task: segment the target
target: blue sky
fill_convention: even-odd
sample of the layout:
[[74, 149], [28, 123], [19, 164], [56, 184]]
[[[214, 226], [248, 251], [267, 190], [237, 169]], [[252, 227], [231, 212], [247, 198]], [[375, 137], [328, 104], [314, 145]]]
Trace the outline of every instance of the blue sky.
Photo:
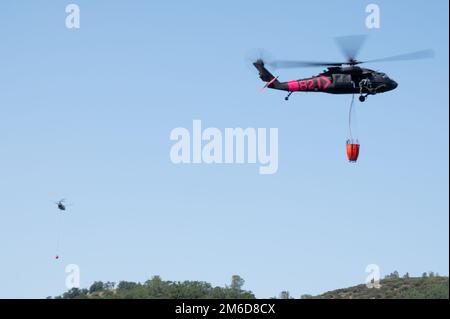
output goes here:
[[[448, 1], [372, 1], [381, 7], [381, 29], [365, 28], [367, 1], [258, 1], [173, 1], [169, 3], [144, 1], [72, 1], [81, 7], [81, 29], [68, 31], [64, 26], [66, 1], [28, 1], [1, 1], [0, 6], [0, 175], [0, 297], [40, 298], [64, 292], [65, 264], [78, 264], [83, 288], [98, 280], [126, 280], [143, 281], [157, 274], [168, 280], [204, 280], [216, 285], [226, 285], [233, 274], [240, 274], [258, 297], [270, 297], [288, 289], [295, 298], [306, 293], [313, 294], [365, 282], [367, 264], [379, 264], [382, 276], [396, 270], [417, 275], [430, 270], [448, 275], [449, 148], [448, 133]], [[334, 60], [343, 58], [333, 42], [335, 36], [364, 33], [370, 36], [360, 54], [361, 60], [432, 48], [437, 56], [430, 60], [372, 64], [367, 67], [384, 71], [399, 83], [397, 90], [370, 98], [364, 104], [356, 103], [361, 151], [360, 161], [353, 166], [346, 161], [347, 115], [350, 96], [295, 93], [286, 104], [283, 92], [267, 90], [259, 95], [262, 83], [244, 59], [250, 49], [263, 47], [279, 59]], [[256, 165], [174, 165], [170, 160], [170, 131], [176, 127], [191, 127], [193, 119], [201, 119], [203, 126], [279, 128], [279, 171], [273, 175], [259, 175]], [[319, 69], [277, 70], [280, 79], [293, 79], [318, 74]], [[59, 216], [53, 202], [63, 197], [73, 204], [66, 215]], [[54, 260], [56, 241], [60, 235], [60, 262]]]

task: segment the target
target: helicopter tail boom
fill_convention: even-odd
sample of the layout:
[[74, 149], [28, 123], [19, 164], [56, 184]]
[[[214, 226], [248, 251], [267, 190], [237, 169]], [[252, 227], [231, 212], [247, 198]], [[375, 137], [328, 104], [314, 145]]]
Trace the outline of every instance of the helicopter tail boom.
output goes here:
[[258, 71], [260, 76], [261, 80], [268, 83], [267, 87], [274, 88], [276, 88], [280, 83], [277, 78], [277, 77], [274, 76], [265, 68], [264, 63], [262, 60], [257, 60], [257, 61], [253, 63], [253, 64]]

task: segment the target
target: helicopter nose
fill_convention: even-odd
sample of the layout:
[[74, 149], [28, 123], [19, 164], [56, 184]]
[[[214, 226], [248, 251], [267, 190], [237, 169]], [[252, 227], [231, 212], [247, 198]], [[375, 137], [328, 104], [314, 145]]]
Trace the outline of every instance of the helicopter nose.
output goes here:
[[398, 84], [396, 81], [392, 80], [391, 84], [392, 88], [393, 89], [397, 88]]

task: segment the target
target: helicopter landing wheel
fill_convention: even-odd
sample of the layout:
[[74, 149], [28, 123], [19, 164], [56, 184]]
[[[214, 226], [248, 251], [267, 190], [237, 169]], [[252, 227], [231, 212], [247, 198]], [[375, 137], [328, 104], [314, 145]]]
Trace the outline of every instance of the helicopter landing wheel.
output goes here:
[[360, 102], [364, 102], [366, 99], [366, 97], [362, 95], [360, 97], [359, 95], [359, 100]]

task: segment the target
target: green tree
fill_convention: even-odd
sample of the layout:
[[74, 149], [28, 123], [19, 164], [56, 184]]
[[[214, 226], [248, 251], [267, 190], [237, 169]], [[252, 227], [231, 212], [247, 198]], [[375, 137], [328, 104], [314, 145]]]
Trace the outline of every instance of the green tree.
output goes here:
[[65, 299], [77, 299], [86, 298], [87, 296], [88, 290], [86, 289], [73, 288], [71, 289], [62, 295], [62, 298]]
[[138, 285], [138, 284], [134, 282], [122, 281], [120, 283], [119, 281], [118, 288], [120, 290], [130, 290], [135, 289]]
[[279, 299], [292, 299], [290, 295], [289, 291], [282, 291], [279, 296]]
[[103, 291], [105, 288], [105, 286], [103, 282], [101, 281], [96, 281], [91, 285], [89, 289], [89, 293], [93, 293]]
[[233, 290], [240, 292], [241, 291], [244, 284], [245, 284], [245, 280], [238, 275], [233, 275], [232, 277], [231, 284], [230, 288]]
[[114, 289], [115, 285], [115, 282], [111, 282], [109, 281], [105, 283], [104, 284], [104, 289], [106, 290], [110, 290]]

